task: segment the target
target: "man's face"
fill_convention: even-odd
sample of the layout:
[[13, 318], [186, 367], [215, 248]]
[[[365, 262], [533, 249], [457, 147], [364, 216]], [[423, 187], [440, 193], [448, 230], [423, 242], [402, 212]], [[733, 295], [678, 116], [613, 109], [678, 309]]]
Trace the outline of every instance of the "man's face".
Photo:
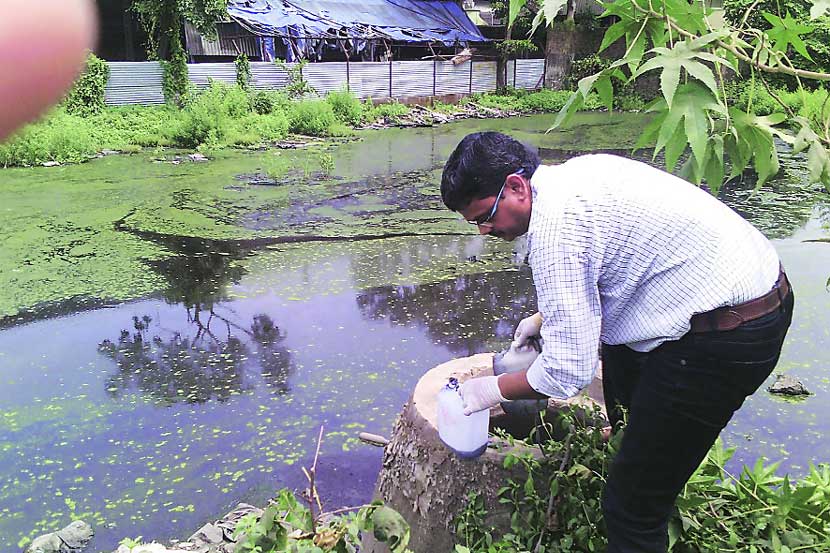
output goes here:
[[496, 196], [490, 196], [473, 200], [464, 208], [459, 211], [465, 219], [472, 224], [476, 224], [480, 233], [494, 236], [510, 241], [527, 232], [531, 210], [531, 192], [529, 182], [520, 175], [515, 173], [508, 176], [502, 189]]

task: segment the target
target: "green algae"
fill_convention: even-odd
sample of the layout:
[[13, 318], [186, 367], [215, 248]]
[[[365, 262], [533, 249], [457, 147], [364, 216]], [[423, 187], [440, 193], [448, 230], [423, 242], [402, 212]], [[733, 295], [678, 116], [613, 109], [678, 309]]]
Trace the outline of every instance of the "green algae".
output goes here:
[[[441, 206], [438, 184], [441, 164], [463, 134], [487, 125], [541, 142], [542, 147], [577, 146], [576, 142], [622, 145], [638, 118], [629, 115], [583, 114], [584, 123], [542, 136], [551, 119], [545, 116], [493, 121], [465, 121], [442, 128], [360, 132], [360, 140], [323, 145], [337, 159], [332, 176], [313, 172], [319, 164], [320, 148], [295, 151], [217, 151], [211, 163], [194, 163], [173, 151], [160, 158], [151, 153], [128, 156], [113, 156], [77, 166], [4, 170], [0, 193], [0, 239], [4, 244], [0, 257], [0, 320], [62, 303], [70, 310], [78, 306], [143, 297], [164, 290], [165, 279], [153, 270], [154, 265], [177, 254], [169, 248], [169, 237], [186, 237], [220, 241], [255, 241], [460, 233], [455, 217]], [[250, 185], [238, 176], [266, 174], [277, 180], [273, 186]]]

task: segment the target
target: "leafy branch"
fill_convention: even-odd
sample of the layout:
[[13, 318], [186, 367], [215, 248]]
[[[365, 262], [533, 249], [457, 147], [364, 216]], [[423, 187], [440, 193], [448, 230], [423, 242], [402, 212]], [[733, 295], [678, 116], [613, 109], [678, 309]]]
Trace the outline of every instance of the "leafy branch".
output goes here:
[[[679, 175], [699, 184], [704, 181], [716, 195], [724, 181], [740, 175], [751, 166], [758, 176], [757, 187], [779, 171], [776, 138], [797, 152], [806, 150], [810, 180], [823, 182], [830, 191], [830, 132], [830, 118], [823, 104], [819, 117], [805, 117], [791, 109], [770, 89], [763, 74], [782, 74], [801, 81], [820, 83], [830, 80], [830, 74], [797, 66], [789, 52], [794, 52], [807, 61], [812, 59], [803, 39], [814, 28], [787, 13], [782, 16], [763, 11], [763, 18], [771, 27], [766, 31], [750, 25], [751, 15], [760, 0], [749, 6], [737, 27], [727, 24], [714, 30], [710, 22], [711, 10], [693, 0], [618, 0], [605, 3], [603, 16], [617, 19], [605, 32], [600, 51], [621, 40], [625, 41], [625, 54], [600, 71], [579, 81], [577, 89], [556, 117], [553, 128], [564, 126], [594, 91], [609, 110], [613, 108], [613, 79], [631, 84], [651, 71], [659, 71], [661, 96], [645, 108], [654, 117], [641, 136], [637, 148], [654, 145], [654, 156], [665, 150], [666, 169], [673, 172], [682, 160]], [[772, 98], [781, 105], [780, 111], [762, 116], [727, 105], [724, 69], [737, 76], [743, 71], [760, 75]], [[562, 0], [546, 0], [536, 16], [550, 22], [549, 16]], [[830, 0], [813, 0], [812, 17], [818, 17], [830, 9]], [[514, 0], [511, 5], [523, 6], [522, 0]]]

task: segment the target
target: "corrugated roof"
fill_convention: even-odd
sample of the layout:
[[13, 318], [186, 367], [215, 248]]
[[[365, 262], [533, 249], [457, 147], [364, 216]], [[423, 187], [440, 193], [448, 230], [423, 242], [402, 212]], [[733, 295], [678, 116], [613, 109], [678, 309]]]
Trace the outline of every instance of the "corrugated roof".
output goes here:
[[409, 42], [439, 42], [449, 45], [458, 42], [480, 42], [487, 41], [458, 4], [450, 0], [228, 0], [228, 11], [231, 16], [257, 35], [307, 38], [342, 38], [347, 37], [363, 39], [380, 38]]

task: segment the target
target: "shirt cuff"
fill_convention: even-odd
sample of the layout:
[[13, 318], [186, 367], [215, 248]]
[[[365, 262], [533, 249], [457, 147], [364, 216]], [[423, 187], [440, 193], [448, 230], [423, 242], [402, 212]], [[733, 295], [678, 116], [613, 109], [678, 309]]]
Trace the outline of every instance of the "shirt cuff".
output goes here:
[[551, 398], [563, 400], [577, 395], [581, 389], [572, 385], [562, 384], [555, 379], [548, 371], [545, 366], [545, 356], [543, 351], [534, 361], [526, 373], [528, 384], [536, 391]]

